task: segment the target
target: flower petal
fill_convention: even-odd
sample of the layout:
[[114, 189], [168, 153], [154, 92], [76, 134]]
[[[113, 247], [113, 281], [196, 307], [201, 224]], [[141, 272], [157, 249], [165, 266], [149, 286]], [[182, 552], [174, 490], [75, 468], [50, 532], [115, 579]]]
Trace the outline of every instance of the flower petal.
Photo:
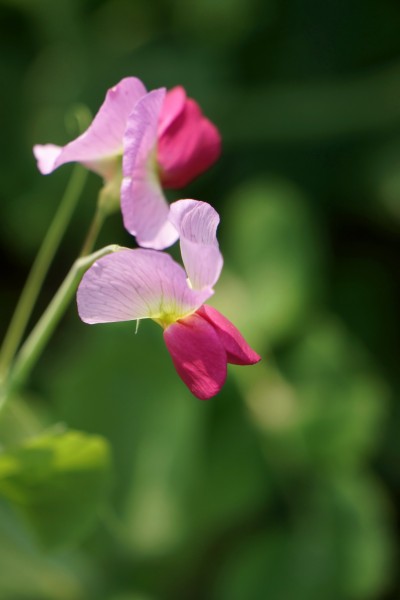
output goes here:
[[167, 92], [163, 103], [158, 125], [158, 137], [160, 138], [172, 123], [184, 110], [187, 96], [183, 86], [177, 86]]
[[191, 199], [174, 202], [170, 207], [170, 214], [169, 219], [179, 232], [182, 258], [193, 289], [204, 289], [213, 286], [219, 278], [223, 264], [223, 259], [219, 249], [216, 233], [220, 218], [214, 208], [207, 203]]
[[62, 147], [52, 144], [47, 144], [43, 145], [34, 145], [33, 150], [34, 155], [37, 160], [37, 165], [40, 172], [45, 175], [51, 173], [54, 169], [55, 163], [62, 151]]
[[165, 89], [159, 89], [149, 93], [139, 101], [129, 118], [124, 138], [123, 173], [124, 177], [121, 189], [121, 207], [125, 229], [137, 238], [137, 242], [142, 246], [157, 249], [162, 249], [174, 243], [178, 237], [178, 233], [172, 223], [168, 221], [169, 207], [164, 197], [159, 181], [155, 159], [155, 154], [157, 142], [157, 131], [159, 116], [165, 95]]
[[204, 318], [213, 326], [221, 341], [226, 351], [228, 364], [249, 365], [259, 362], [261, 358], [249, 345], [235, 326], [225, 317], [214, 308], [207, 305], [203, 305], [198, 309], [197, 314]]
[[143, 247], [161, 250], [173, 244], [179, 237], [178, 231], [168, 219], [169, 208], [158, 182], [145, 172], [140, 176], [137, 169], [133, 179], [124, 178], [121, 188], [121, 208], [124, 225], [128, 232], [136, 237], [137, 243]]
[[203, 115], [199, 106], [193, 99], [187, 98], [183, 88], [179, 87], [168, 92], [160, 117], [159, 138], [157, 152], [157, 159], [161, 169], [161, 180], [164, 188], [180, 188], [184, 186], [211, 166], [218, 158], [221, 152], [221, 139], [217, 128]]
[[105, 100], [99, 110], [92, 123], [86, 131], [76, 139], [59, 149], [58, 155], [55, 151], [56, 146], [50, 145], [35, 145], [34, 150], [35, 156], [38, 160], [38, 168], [45, 175], [63, 164], [69, 162], [80, 162], [94, 171], [107, 178], [111, 177], [110, 168], [110, 158], [122, 154], [123, 146], [123, 137], [129, 115], [140, 98], [146, 94], [146, 90], [140, 79], [130, 77], [121, 80], [117, 85], [108, 90]]
[[222, 344], [212, 325], [196, 314], [193, 314], [169, 326], [164, 332], [164, 339], [178, 374], [193, 394], [198, 398], [204, 400], [215, 396], [221, 389], [226, 379], [227, 369], [226, 353]]
[[183, 268], [167, 254], [150, 250], [137, 249], [131, 250], [126, 249], [103, 257], [90, 267], [83, 277], [78, 289], [77, 298], [79, 316], [85, 322], [90, 324], [152, 318], [168, 323], [196, 310], [210, 294], [195, 291], [189, 288]]

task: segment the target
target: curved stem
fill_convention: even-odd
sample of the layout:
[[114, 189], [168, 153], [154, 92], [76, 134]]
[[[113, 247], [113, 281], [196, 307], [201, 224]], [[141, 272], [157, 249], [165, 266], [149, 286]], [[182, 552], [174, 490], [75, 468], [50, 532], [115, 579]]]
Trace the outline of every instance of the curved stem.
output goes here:
[[98, 235], [106, 217], [116, 210], [118, 210], [120, 205], [120, 190], [122, 179], [121, 173], [117, 170], [116, 174], [109, 180], [104, 182], [103, 186], [100, 190], [98, 195], [95, 214], [87, 234], [83, 245], [80, 254], [81, 257], [86, 255], [93, 251], [94, 245], [97, 239]]
[[96, 211], [93, 218], [83, 245], [79, 256], [83, 257], [89, 254], [92, 250], [104, 221], [106, 214], [101, 205], [97, 203]]
[[1, 348], [0, 357], [0, 377], [5, 377], [10, 364], [21, 341], [34, 306], [51, 263], [66, 229], [85, 183], [88, 171], [78, 164], [74, 169], [53, 221], [48, 230], [34, 262], [15, 310]]
[[95, 261], [105, 255], [119, 250], [121, 246], [113, 245], [109, 245], [88, 256], [79, 258], [75, 261], [66, 277], [54, 297], [23, 345], [18, 353], [13, 366], [1, 392], [0, 399], [0, 412], [3, 410], [11, 394], [17, 390], [25, 381], [44, 348], [48, 340], [64, 313], [76, 290], [81, 277], [88, 267], [92, 265]]

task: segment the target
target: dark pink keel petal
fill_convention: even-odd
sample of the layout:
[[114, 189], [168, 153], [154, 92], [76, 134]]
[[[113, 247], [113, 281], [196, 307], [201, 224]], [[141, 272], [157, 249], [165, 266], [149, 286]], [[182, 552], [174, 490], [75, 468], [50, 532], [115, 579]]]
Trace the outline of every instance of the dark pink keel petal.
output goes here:
[[226, 379], [227, 367], [226, 352], [213, 326], [195, 313], [170, 325], [164, 332], [164, 339], [168, 350], [171, 356], [177, 372], [185, 384], [196, 397], [203, 400], [213, 397], [220, 391]]
[[161, 172], [161, 181], [164, 188], [179, 188], [183, 187], [211, 166], [218, 158], [221, 152], [221, 139], [217, 128], [203, 115], [199, 106], [193, 99], [187, 98], [183, 88], [178, 87], [168, 92], [160, 116], [158, 131], [158, 138], [157, 159]]
[[158, 126], [158, 137], [160, 138], [173, 122], [184, 110], [187, 97], [185, 90], [182, 86], [176, 86], [167, 92], [163, 103]]
[[225, 349], [227, 356], [227, 362], [231, 364], [244, 365], [251, 365], [260, 361], [261, 357], [252, 349], [238, 330], [232, 323], [214, 308], [207, 305], [203, 305], [195, 312], [212, 325]]

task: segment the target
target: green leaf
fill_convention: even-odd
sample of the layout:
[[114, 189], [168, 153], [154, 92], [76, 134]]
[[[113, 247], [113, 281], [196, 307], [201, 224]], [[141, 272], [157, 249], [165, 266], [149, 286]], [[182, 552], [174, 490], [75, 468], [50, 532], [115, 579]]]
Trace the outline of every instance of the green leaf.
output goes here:
[[0, 598], [7, 600], [80, 600], [88, 597], [86, 589], [87, 582], [82, 576], [82, 571], [73, 552], [61, 553], [57, 556], [48, 552], [43, 552], [34, 541], [6, 500], [0, 499]]
[[292, 600], [366, 600], [381, 597], [381, 592], [387, 588], [394, 557], [394, 546], [391, 531], [392, 527], [380, 486], [376, 481], [362, 474], [352, 476], [321, 480], [318, 484], [300, 489], [288, 499], [290, 512], [285, 521], [281, 517], [239, 540], [228, 549], [217, 578], [214, 593], [207, 596], [215, 600], [262, 600], [266, 598]]
[[312, 462], [320, 468], [334, 472], [344, 469], [352, 469], [364, 463], [366, 457], [374, 453], [380, 437], [389, 399], [389, 388], [380, 376], [372, 359], [360, 343], [349, 333], [341, 322], [333, 317], [316, 318], [305, 333], [290, 349], [281, 363], [284, 372], [295, 388], [299, 398], [300, 422], [301, 436], [307, 449], [307, 461]]
[[22, 513], [43, 543], [50, 546], [74, 542], [84, 534], [95, 520], [97, 510], [108, 489], [110, 470], [110, 452], [108, 443], [104, 438], [75, 431], [57, 433], [53, 431], [28, 441], [18, 449], [0, 454], [0, 494], [6, 498]]
[[[322, 287], [321, 270], [324, 253], [315, 224], [307, 206], [307, 200], [298, 188], [284, 180], [266, 178], [260, 181], [254, 180], [244, 185], [235, 192], [229, 202], [226, 230], [229, 234], [225, 244], [232, 259], [230, 263], [240, 276], [251, 299], [251, 304], [247, 307], [241, 307], [242, 319], [257, 324], [258, 328], [272, 344], [293, 333], [303, 322], [304, 318], [320, 296]], [[242, 323], [240, 319], [234, 321], [242, 329]], [[232, 306], [239, 304], [231, 301]]]

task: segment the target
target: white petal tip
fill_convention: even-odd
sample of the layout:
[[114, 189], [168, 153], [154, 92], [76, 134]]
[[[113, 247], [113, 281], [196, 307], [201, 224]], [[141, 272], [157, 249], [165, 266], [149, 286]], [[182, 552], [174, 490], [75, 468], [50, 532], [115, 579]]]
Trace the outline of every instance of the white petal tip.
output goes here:
[[37, 165], [39, 170], [42, 174], [46, 175], [52, 172], [58, 166], [57, 161], [61, 153], [62, 149], [61, 147], [51, 144], [44, 145], [35, 145], [33, 148], [33, 153], [37, 161]]

